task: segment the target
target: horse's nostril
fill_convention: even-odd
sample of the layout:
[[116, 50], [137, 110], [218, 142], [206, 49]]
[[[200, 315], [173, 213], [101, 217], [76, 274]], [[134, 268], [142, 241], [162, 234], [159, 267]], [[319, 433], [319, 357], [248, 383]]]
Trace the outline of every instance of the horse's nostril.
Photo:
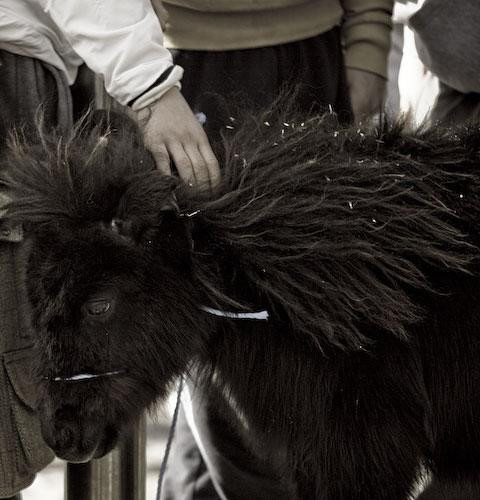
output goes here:
[[64, 450], [73, 447], [75, 442], [75, 433], [73, 428], [68, 425], [62, 425], [64, 426], [57, 427], [56, 440], [55, 444], [55, 448]]
[[111, 307], [111, 301], [104, 299], [95, 299], [87, 302], [85, 306], [88, 314], [95, 316], [103, 315], [109, 311]]

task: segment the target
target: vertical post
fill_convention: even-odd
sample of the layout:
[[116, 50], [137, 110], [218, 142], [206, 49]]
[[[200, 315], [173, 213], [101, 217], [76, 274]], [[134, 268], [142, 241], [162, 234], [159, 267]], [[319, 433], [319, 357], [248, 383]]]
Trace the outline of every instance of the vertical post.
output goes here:
[[144, 415], [132, 430], [125, 436], [114, 450], [103, 458], [83, 464], [67, 464], [65, 479], [65, 500], [145, 500], [146, 480], [146, 418]]
[[65, 468], [64, 485], [64, 496], [65, 500], [90, 500], [92, 497], [91, 481], [92, 471], [91, 464], [89, 463], [76, 464], [72, 463], [67, 463]]
[[120, 450], [120, 464], [122, 491], [122, 496], [117, 498], [124, 500], [145, 500], [146, 484], [146, 418], [144, 415], [140, 422], [136, 426], [126, 440], [122, 442]]

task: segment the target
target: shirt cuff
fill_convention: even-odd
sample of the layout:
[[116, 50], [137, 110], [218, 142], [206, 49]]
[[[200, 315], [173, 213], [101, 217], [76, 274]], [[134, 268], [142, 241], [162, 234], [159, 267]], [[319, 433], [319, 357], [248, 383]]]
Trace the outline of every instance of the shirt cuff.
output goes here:
[[144, 91], [136, 97], [130, 100], [128, 104], [135, 112], [149, 105], [157, 100], [173, 87], [181, 89], [181, 85], [180, 81], [183, 75], [183, 70], [180, 66], [172, 65], [163, 72], [158, 79]]

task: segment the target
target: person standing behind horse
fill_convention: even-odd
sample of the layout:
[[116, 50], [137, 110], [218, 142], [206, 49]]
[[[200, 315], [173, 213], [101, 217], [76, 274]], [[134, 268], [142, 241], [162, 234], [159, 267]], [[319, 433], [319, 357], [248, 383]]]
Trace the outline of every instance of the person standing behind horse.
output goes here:
[[207, 135], [211, 138], [227, 125], [231, 126], [228, 101], [235, 100], [237, 105], [257, 110], [267, 108], [285, 88], [294, 87], [299, 91], [294, 101], [300, 111], [322, 112], [330, 105], [338, 112], [349, 113], [351, 104], [355, 116], [358, 120], [381, 109], [385, 92], [387, 56], [390, 44], [391, 14], [393, 2], [389, 0], [263, 0], [259, 1], [245, 0], [236, 1], [226, 0], [163, 0], [160, 12], [165, 24], [165, 45], [171, 49], [175, 62], [183, 67], [182, 93], [194, 111], [205, 115]]
[[[352, 114], [358, 121], [381, 110], [384, 98], [393, 1], [286, 0], [238, 1], [166, 0], [154, 3], [165, 23], [165, 45], [171, 49], [174, 62], [183, 67], [182, 92], [195, 114], [203, 118], [210, 142], [217, 142], [220, 136], [241, 125], [235, 111], [239, 108], [258, 110], [269, 108], [285, 90], [295, 88], [295, 110], [304, 114], [324, 111], [330, 107], [349, 120]], [[254, 458], [236, 437], [226, 416], [228, 409], [216, 407], [218, 402], [203, 394], [198, 383], [188, 383], [192, 398], [184, 397], [184, 408], [180, 413], [162, 493], [163, 500], [218, 499], [295, 499], [294, 485], [285, 484], [277, 467]]]
[[[95, 73], [103, 76], [107, 90], [120, 104], [129, 105], [135, 111], [158, 167], [166, 173], [171, 173], [171, 162], [185, 183], [216, 185], [221, 173], [207, 136], [190, 109], [206, 117], [206, 129], [213, 141], [226, 123], [228, 109], [217, 108], [218, 96], [229, 98], [239, 90], [255, 106], [267, 107], [287, 85], [299, 86], [298, 107], [305, 112], [330, 105], [349, 116], [352, 108], [357, 119], [379, 110], [383, 101], [392, 0], [220, 0], [216, 2], [177, 0], [154, 5], [158, 12], [166, 13], [166, 45], [172, 49], [174, 57], [164, 48], [162, 31], [149, 0], [98, 0], [94, 2], [64, 2], [57, 0], [0, 0], [0, 57], [2, 65], [0, 92], [0, 128], [2, 145], [8, 131], [15, 125], [34, 135], [34, 116], [39, 104], [44, 103], [45, 126], [58, 126], [68, 129], [72, 124], [70, 85], [75, 79], [78, 66], [84, 61]], [[17, 410], [30, 397], [12, 392], [12, 387], [20, 388], [19, 378], [29, 387], [26, 369], [31, 351], [23, 292], [17, 299], [21, 280], [14, 272], [21, 232], [2, 226], [0, 248], [3, 271], [10, 273], [2, 291], [2, 326], [3, 377], [0, 382], [8, 395], [3, 402], [7, 424], [0, 429], [0, 437], [13, 445], [3, 448], [1, 458], [4, 474], [0, 479], [0, 496], [13, 496], [32, 481], [35, 472], [46, 464], [51, 456], [38, 441], [38, 433], [25, 433], [26, 426], [36, 430], [32, 408]], [[239, 455], [238, 469], [240, 476], [232, 488], [237, 491], [245, 481], [245, 464]], [[12, 440], [12, 432], [23, 438], [22, 442]], [[36, 447], [37, 455], [22, 452]], [[185, 70], [181, 94], [182, 66]], [[341, 42], [345, 47], [345, 66]], [[9, 406], [17, 408], [14, 413], [8, 410]]]

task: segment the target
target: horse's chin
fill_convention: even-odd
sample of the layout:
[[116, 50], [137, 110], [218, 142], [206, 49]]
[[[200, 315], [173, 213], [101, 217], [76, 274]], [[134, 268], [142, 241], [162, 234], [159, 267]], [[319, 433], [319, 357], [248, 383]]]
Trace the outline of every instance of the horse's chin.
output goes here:
[[79, 435], [73, 440], [67, 443], [61, 442], [57, 440], [51, 442], [46, 438], [47, 443], [58, 458], [65, 460], [72, 463], [83, 463], [95, 459], [101, 458], [111, 451], [116, 445], [118, 441], [118, 432], [112, 428], [107, 428], [101, 436], [95, 441], [90, 438], [87, 445], [85, 440]]
[[60, 450], [62, 451], [53, 450], [56, 456], [61, 459], [71, 463], [76, 463], [76, 464], [89, 462], [93, 458], [95, 458], [95, 449], [87, 453], [82, 453], [77, 450]]
[[119, 433], [116, 427], [103, 423], [100, 414], [94, 418], [82, 419], [80, 412], [77, 408], [71, 405], [65, 405], [53, 411], [49, 410], [49, 404], [42, 407], [48, 411], [40, 412], [41, 431], [46, 444], [50, 447], [57, 457], [70, 462], [77, 463], [87, 462], [93, 458], [101, 458], [114, 448], [118, 440]]
[[97, 459], [101, 458], [114, 449], [118, 441], [119, 437], [119, 432], [115, 428], [111, 427], [107, 427], [104, 434], [97, 447], [93, 455], [93, 458]]

